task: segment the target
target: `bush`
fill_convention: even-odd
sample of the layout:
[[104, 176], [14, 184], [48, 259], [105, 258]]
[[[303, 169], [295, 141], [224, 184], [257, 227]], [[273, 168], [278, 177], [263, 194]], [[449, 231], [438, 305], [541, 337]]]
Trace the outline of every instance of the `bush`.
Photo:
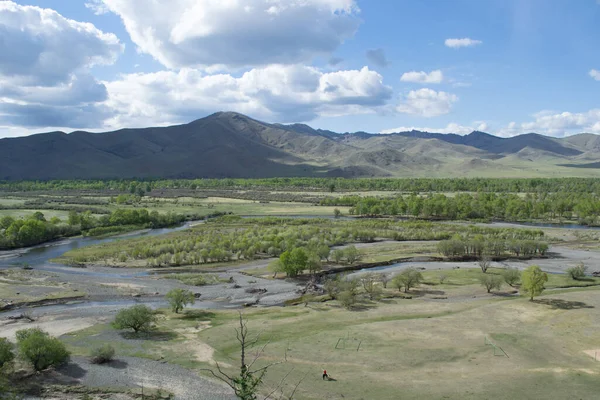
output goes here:
[[91, 362], [95, 364], [101, 364], [109, 362], [113, 360], [115, 354], [115, 350], [110, 344], [106, 344], [101, 346], [93, 348], [90, 355], [91, 357]]
[[404, 287], [405, 294], [413, 287], [417, 286], [423, 280], [423, 276], [420, 272], [413, 268], [409, 268], [399, 273], [401, 274], [396, 275], [392, 281], [393, 286], [399, 289], [399, 291]]
[[56, 338], [52, 337], [46, 332], [38, 328], [34, 328], [17, 331], [16, 335], [17, 339], [17, 345], [20, 357], [31, 364], [35, 371], [41, 371], [53, 366], [57, 366], [65, 363], [69, 360], [70, 355], [63, 343]]
[[9, 363], [13, 361], [15, 357], [13, 349], [13, 344], [5, 338], [0, 338], [0, 368]]
[[494, 289], [498, 290], [501, 288], [502, 282], [502, 277], [498, 276], [499, 275], [482, 274], [480, 277], [480, 281], [482, 285], [486, 288], [487, 292], [488, 293], [489, 293]]
[[575, 267], [572, 267], [567, 269], [567, 275], [572, 278], [571, 279], [575, 280], [579, 280], [585, 278], [586, 274], [587, 268], [582, 262]]
[[518, 284], [520, 280], [521, 274], [518, 269], [513, 267], [509, 267], [504, 270], [502, 274], [505, 282], [510, 286], [513, 287]]
[[182, 289], [173, 289], [166, 294], [166, 298], [169, 302], [171, 306], [172, 311], [176, 313], [176, 314], [183, 310], [183, 308], [189, 304], [194, 304], [195, 300], [194, 294], [191, 291]]
[[156, 319], [153, 310], [145, 305], [136, 305], [126, 309], [120, 310], [117, 314], [113, 323], [113, 327], [117, 329], [133, 329], [136, 334], [141, 331], [145, 332], [150, 330]]
[[340, 302], [345, 308], [350, 309], [356, 304], [356, 295], [353, 291], [349, 290], [346, 290], [340, 293], [339, 292], [338, 298]]

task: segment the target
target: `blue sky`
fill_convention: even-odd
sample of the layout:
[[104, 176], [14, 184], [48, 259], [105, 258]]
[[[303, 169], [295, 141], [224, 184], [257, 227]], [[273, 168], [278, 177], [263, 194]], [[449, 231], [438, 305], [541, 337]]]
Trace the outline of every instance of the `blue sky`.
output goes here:
[[268, 122], [299, 122], [340, 132], [352, 131], [385, 132], [414, 129], [464, 134], [476, 129], [503, 136], [534, 132], [560, 137], [581, 132], [600, 133], [600, 3], [596, 0], [418, 0], [63, 0], [0, 1], [0, 111], [0, 137], [24, 135], [51, 130], [104, 130], [184, 123], [221, 110], [237, 111]]

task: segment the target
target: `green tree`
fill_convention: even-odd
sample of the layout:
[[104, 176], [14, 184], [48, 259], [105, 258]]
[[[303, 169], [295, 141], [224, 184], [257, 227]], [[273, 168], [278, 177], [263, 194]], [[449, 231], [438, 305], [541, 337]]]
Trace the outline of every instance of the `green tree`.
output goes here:
[[308, 260], [308, 256], [305, 250], [302, 248], [297, 247], [292, 250], [288, 250], [281, 254], [280, 258], [280, 262], [283, 270], [289, 277], [295, 277], [305, 269], [306, 269]]
[[329, 258], [331, 250], [330, 250], [329, 246], [325, 245], [319, 245], [317, 248], [316, 252], [319, 257], [322, 261], [324, 259], [328, 261], [329, 261]]
[[373, 300], [378, 297], [381, 292], [381, 289], [377, 283], [380, 281], [380, 276], [373, 273], [368, 273], [361, 276], [361, 281], [363, 288], [369, 297], [370, 300]]
[[149, 331], [156, 320], [155, 314], [152, 309], [145, 305], [136, 305], [129, 308], [120, 310], [117, 314], [112, 325], [116, 329], [133, 329], [134, 333]]
[[487, 292], [488, 293], [489, 293], [494, 289], [498, 290], [501, 288], [502, 282], [502, 277], [497, 275], [485, 274], [485, 273], [480, 276], [480, 283], [486, 288]]
[[336, 219], [340, 217], [342, 215], [341, 211], [337, 208], [335, 208], [334, 211], [334, 216]]
[[403, 286], [406, 293], [413, 287], [417, 286], [423, 280], [423, 276], [420, 272], [413, 268], [408, 268], [403, 271], [394, 277], [392, 283], [399, 291]]
[[526, 294], [527, 292], [530, 296], [530, 300], [533, 301], [534, 297], [541, 294], [545, 288], [544, 284], [548, 281], [547, 273], [543, 272], [539, 266], [533, 265], [524, 270], [522, 274], [522, 283], [521, 287]]
[[13, 344], [5, 338], [0, 338], [0, 369], [5, 365], [13, 361], [15, 357], [13, 346]]
[[173, 312], [178, 313], [184, 309], [188, 304], [195, 304], [195, 296], [191, 291], [183, 289], [176, 288], [169, 291], [165, 296], [169, 303]]
[[360, 259], [359, 254], [357, 249], [353, 244], [345, 249], [344, 254], [349, 264], [353, 264]]
[[35, 371], [41, 371], [53, 366], [57, 366], [66, 363], [69, 359], [70, 355], [63, 343], [56, 338], [52, 337], [46, 332], [38, 328], [33, 328], [29, 329], [16, 331], [17, 344], [19, 356], [31, 364]]
[[577, 266], [573, 267], [567, 269], [567, 275], [572, 278], [570, 279], [576, 280], [580, 280], [585, 278], [587, 270], [587, 265], [586, 267], [583, 263], [579, 263]]
[[342, 260], [344, 256], [344, 251], [341, 249], [337, 249], [333, 251], [333, 258], [336, 263], [339, 264]]
[[519, 283], [521, 277], [521, 273], [520, 272], [517, 268], [513, 267], [509, 267], [504, 270], [502, 274], [505, 282], [510, 286], [513, 287]]

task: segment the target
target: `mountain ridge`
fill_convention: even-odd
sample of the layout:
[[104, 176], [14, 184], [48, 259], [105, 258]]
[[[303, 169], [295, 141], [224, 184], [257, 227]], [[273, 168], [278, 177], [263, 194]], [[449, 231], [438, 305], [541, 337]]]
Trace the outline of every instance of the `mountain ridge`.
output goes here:
[[127, 128], [101, 133], [78, 131], [68, 133], [57, 131], [16, 138], [0, 139], [0, 180], [51, 179], [166, 178], [225, 178], [229, 177], [252, 178], [283, 176], [323, 176], [356, 177], [411, 176], [502, 176], [502, 170], [508, 176], [518, 173], [533, 176], [551, 176], [557, 174], [589, 175], [600, 171], [593, 167], [600, 161], [600, 136], [584, 133], [561, 139], [530, 133], [508, 138], [501, 138], [484, 132], [474, 131], [467, 135], [414, 131], [383, 134], [360, 132], [339, 133], [314, 128], [305, 124], [270, 124], [233, 112], [218, 112], [185, 124], [162, 127]]

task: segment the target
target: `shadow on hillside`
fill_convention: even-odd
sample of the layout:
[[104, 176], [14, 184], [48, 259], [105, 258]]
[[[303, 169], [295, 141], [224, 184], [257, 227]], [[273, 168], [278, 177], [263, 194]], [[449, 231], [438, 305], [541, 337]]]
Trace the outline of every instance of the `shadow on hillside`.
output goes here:
[[204, 310], [185, 310], [183, 314], [180, 315], [180, 318], [186, 320], [208, 320], [212, 319], [216, 317], [216, 313]]
[[569, 301], [558, 299], [539, 299], [537, 300], [533, 300], [534, 303], [546, 305], [550, 306], [553, 309], [569, 310], [578, 309], [583, 309], [585, 308], [590, 309], [595, 307], [586, 304], [586, 303], [574, 301]]

